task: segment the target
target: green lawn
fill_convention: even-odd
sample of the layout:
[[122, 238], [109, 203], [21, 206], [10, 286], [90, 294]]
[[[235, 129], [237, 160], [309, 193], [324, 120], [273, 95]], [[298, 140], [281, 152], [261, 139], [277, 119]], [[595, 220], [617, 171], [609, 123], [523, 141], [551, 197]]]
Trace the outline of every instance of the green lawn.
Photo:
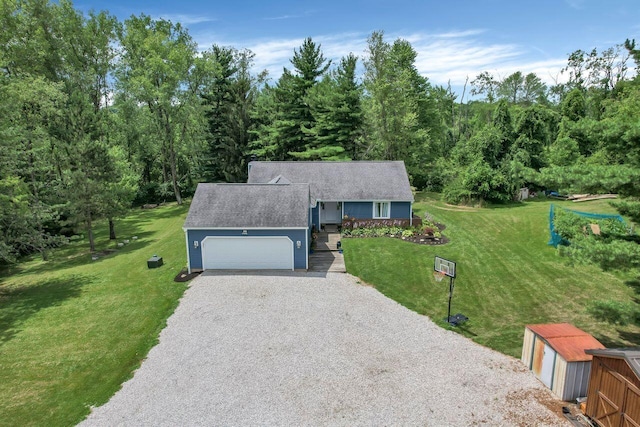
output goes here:
[[[90, 406], [104, 404], [131, 374], [154, 344], [169, 315], [173, 312], [186, 287], [171, 280], [185, 264], [184, 238], [181, 228], [188, 207], [171, 205], [153, 210], [135, 210], [127, 219], [119, 221], [117, 230], [122, 240], [137, 235], [139, 239], [96, 261], [92, 261], [84, 239], [54, 251], [51, 261], [32, 260], [0, 273], [0, 425], [74, 425], [88, 414]], [[421, 216], [426, 210], [447, 226], [444, 234], [452, 239], [450, 244], [435, 247], [421, 246], [389, 238], [359, 239], [342, 239], [348, 270], [412, 310], [428, 315], [441, 325], [446, 314], [447, 284], [435, 284], [432, 274], [434, 254], [458, 261], [458, 275], [453, 303], [453, 313], [462, 312], [471, 320], [457, 330], [478, 342], [510, 355], [519, 356], [524, 325], [528, 323], [568, 321], [592, 333], [607, 346], [640, 344], [640, 327], [633, 325], [622, 327], [596, 321], [585, 309], [590, 301], [611, 299], [636, 303], [640, 281], [634, 276], [601, 272], [597, 267], [572, 266], [547, 245], [549, 201], [539, 201], [510, 206], [479, 209], [449, 208], [439, 201], [437, 195], [419, 194], [415, 209]], [[560, 203], [577, 209], [598, 212], [614, 212], [605, 201], [580, 204]], [[98, 224], [97, 235], [100, 251], [116, 246], [107, 239], [106, 224]], [[147, 270], [146, 261], [153, 254], [162, 255], [165, 265], [158, 269]]]
[[[548, 225], [549, 201], [533, 201], [514, 205], [473, 209], [454, 208], [444, 205], [436, 194], [418, 194], [414, 208], [421, 217], [427, 211], [448, 228], [443, 233], [452, 240], [443, 246], [422, 246], [391, 238], [343, 239], [347, 270], [374, 286], [384, 294], [416, 312], [427, 315], [442, 325], [447, 312], [448, 290], [447, 280], [437, 284], [432, 276], [434, 255], [457, 261], [458, 270], [451, 314], [461, 312], [471, 319], [457, 330], [479, 343], [513, 356], [520, 357], [524, 325], [530, 323], [569, 322], [591, 333], [607, 346], [640, 345], [640, 328], [634, 325], [618, 326], [595, 320], [585, 309], [592, 300], [615, 300], [633, 304], [638, 302], [639, 279], [631, 274], [606, 273], [594, 266], [570, 265], [567, 259], [559, 257], [555, 249], [547, 244], [549, 237]], [[553, 201], [558, 205], [578, 210], [606, 213], [615, 212], [606, 201], [576, 203]]]
[[[154, 344], [169, 315], [173, 312], [187, 286], [173, 282], [173, 278], [185, 264], [184, 236], [181, 228], [187, 210], [186, 206], [171, 205], [152, 210], [135, 210], [128, 218], [117, 223], [117, 234], [123, 239], [135, 236], [139, 238], [108, 256], [92, 262], [85, 240], [75, 242], [54, 252], [51, 261], [45, 262], [35, 259], [10, 270], [0, 272], [0, 425], [75, 425], [88, 414], [90, 406], [104, 404], [131, 374]], [[100, 250], [116, 247], [108, 239], [106, 224], [98, 224], [97, 235]], [[166, 265], [157, 269], [147, 270], [146, 259], [155, 254], [162, 256]]]

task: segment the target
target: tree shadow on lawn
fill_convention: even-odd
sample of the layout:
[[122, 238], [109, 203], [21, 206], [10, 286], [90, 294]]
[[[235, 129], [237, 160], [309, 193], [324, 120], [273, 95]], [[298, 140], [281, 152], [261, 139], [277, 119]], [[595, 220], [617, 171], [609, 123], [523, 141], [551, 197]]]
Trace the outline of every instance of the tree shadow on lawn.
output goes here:
[[640, 347], [640, 332], [630, 331], [618, 328], [616, 331], [618, 335], [617, 337], [611, 337], [601, 334], [593, 334], [594, 337], [607, 348], [617, 348]]
[[603, 344], [607, 348], [621, 348], [636, 347], [640, 346], [640, 332], [634, 332], [617, 329], [618, 334], [619, 338], [612, 338], [605, 336], [599, 335], [595, 335], [595, 338]]
[[25, 321], [43, 309], [60, 305], [65, 301], [80, 296], [83, 287], [92, 283], [93, 277], [85, 275], [71, 275], [22, 286], [11, 286], [0, 284], [0, 346], [13, 338], [20, 332]]
[[640, 346], [640, 332], [633, 332], [621, 330], [618, 330], [619, 334], [621, 338], [622, 339], [629, 342], [634, 346]]
[[[79, 247], [66, 249], [62, 248], [55, 249], [50, 256], [50, 260], [36, 265], [22, 264], [7, 267], [5, 271], [0, 271], [0, 277], [7, 277], [11, 275], [22, 274], [35, 274], [54, 271], [58, 271], [83, 265], [100, 262], [105, 259], [124, 254], [137, 250], [156, 242], [156, 239], [146, 239], [144, 238], [156, 233], [154, 232], [140, 232], [137, 239], [121, 247], [117, 247], [117, 242], [122, 240], [113, 241], [105, 246], [100, 245], [93, 254], [89, 252], [88, 247]], [[94, 255], [98, 257], [97, 261], [92, 259]]]
[[626, 285], [632, 289], [633, 289], [636, 294], [640, 294], [640, 277], [637, 278], [625, 281], [625, 285]]
[[136, 215], [135, 213], [136, 220], [145, 219], [164, 219], [173, 218], [177, 216], [182, 212], [186, 212], [190, 204], [189, 202], [184, 202], [183, 205], [178, 205], [173, 202], [173, 205], [165, 206], [159, 206], [158, 208], [150, 209], [140, 209]]

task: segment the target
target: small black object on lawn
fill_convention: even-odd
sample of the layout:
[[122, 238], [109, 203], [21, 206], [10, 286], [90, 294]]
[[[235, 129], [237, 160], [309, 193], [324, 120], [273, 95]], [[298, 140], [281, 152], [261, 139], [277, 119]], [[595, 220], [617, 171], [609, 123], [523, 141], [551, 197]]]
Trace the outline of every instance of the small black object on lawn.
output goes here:
[[152, 257], [148, 259], [147, 264], [149, 269], [153, 268], [157, 268], [163, 265], [163, 258], [156, 255], [153, 255]]

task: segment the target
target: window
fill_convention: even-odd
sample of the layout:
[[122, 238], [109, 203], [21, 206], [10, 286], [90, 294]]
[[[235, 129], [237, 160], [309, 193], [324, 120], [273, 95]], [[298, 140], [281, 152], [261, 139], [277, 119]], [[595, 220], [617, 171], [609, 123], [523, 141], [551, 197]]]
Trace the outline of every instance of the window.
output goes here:
[[385, 218], [390, 218], [390, 202], [374, 202], [373, 208], [374, 207], [373, 217], [374, 219]]

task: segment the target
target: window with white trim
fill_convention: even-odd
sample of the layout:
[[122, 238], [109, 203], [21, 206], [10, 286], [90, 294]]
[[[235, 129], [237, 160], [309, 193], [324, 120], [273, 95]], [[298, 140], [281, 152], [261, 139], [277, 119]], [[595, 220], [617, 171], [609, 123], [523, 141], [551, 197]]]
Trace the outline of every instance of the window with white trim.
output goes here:
[[390, 202], [374, 202], [373, 207], [374, 211], [373, 212], [373, 218], [376, 219], [386, 219], [390, 218]]

